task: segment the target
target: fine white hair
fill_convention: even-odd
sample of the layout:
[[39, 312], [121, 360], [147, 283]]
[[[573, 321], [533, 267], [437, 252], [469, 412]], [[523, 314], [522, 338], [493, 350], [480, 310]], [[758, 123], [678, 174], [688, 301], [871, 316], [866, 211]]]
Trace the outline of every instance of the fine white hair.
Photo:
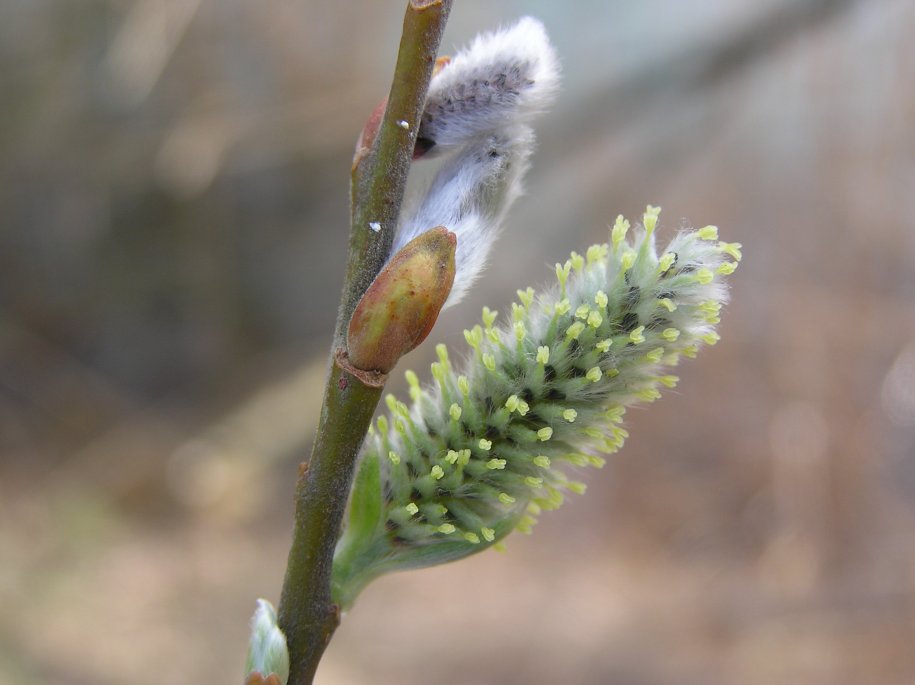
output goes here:
[[552, 101], [559, 79], [558, 61], [541, 22], [526, 16], [508, 28], [479, 36], [432, 79], [418, 137], [418, 150], [450, 153], [418, 205], [404, 213], [394, 240], [392, 255], [421, 233], [437, 226], [444, 226], [457, 235], [456, 276], [445, 308], [459, 302], [482, 271], [508, 209], [522, 191], [522, 183], [536, 139], [528, 123]]
[[429, 148], [430, 154], [465, 144], [468, 139], [503, 126], [507, 123], [528, 123], [552, 103], [559, 83], [558, 59], [541, 22], [531, 17], [524, 17], [510, 27], [477, 36], [467, 47], [459, 51], [431, 81], [418, 135], [421, 145]]
[[492, 245], [498, 234], [504, 217], [512, 203], [522, 193], [522, 179], [528, 167], [534, 140], [533, 132], [528, 126], [518, 125], [473, 138], [445, 162], [434, 178], [422, 203], [402, 223], [395, 238], [392, 255], [421, 233], [437, 226], [444, 226], [457, 235], [456, 272], [453, 286], [445, 307], [458, 303], [484, 268]]

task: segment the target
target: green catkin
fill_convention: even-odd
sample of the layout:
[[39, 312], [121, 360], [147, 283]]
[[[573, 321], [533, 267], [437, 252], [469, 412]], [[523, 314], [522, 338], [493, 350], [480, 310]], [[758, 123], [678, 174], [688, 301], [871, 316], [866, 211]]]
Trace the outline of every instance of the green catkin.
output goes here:
[[484, 308], [483, 326], [464, 333], [472, 350], [459, 377], [441, 345], [434, 384], [420, 389], [412, 372], [407, 372], [412, 406], [390, 399], [390, 418], [378, 417], [378, 430], [367, 438], [362, 460], [380, 462], [381, 507], [371, 535], [344, 536], [338, 548], [333, 581], [337, 601], [347, 607], [365, 584], [382, 573], [451, 561], [492, 546], [514, 529], [529, 532], [540, 510], [558, 507], [565, 491], [582, 493], [585, 485], [567, 480], [565, 469], [605, 463], [599, 455], [618, 451], [628, 434], [620, 425], [625, 407], [658, 399], [661, 388], [674, 386], [676, 379], [663, 370], [718, 339], [715, 327], [727, 293], [724, 281], [741, 257], [739, 244], [719, 242], [715, 226], [679, 233], [659, 255], [654, 234], [659, 209], [649, 206], [639, 228], [618, 217], [608, 244], [596, 245], [556, 267], [557, 285], [537, 297], [531, 289], [523, 290], [509, 320], [496, 327], [496, 313]]

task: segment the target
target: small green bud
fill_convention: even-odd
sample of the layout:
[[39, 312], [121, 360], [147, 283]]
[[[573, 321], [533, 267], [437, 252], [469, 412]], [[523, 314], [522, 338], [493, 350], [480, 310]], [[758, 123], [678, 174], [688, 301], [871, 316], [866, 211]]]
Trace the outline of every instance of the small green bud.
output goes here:
[[251, 634], [246, 663], [246, 674], [250, 683], [268, 683], [275, 682], [281, 685], [285, 685], [289, 675], [289, 657], [285, 636], [278, 626], [276, 612], [271, 603], [263, 599], [258, 599], [256, 610], [251, 621]]
[[415, 238], [394, 255], [368, 288], [356, 306], [349, 325], [347, 337], [347, 348], [350, 364], [359, 369], [388, 373], [401, 357], [422, 342], [431, 330], [451, 290], [454, 281], [456, 236], [443, 227], [437, 227]]

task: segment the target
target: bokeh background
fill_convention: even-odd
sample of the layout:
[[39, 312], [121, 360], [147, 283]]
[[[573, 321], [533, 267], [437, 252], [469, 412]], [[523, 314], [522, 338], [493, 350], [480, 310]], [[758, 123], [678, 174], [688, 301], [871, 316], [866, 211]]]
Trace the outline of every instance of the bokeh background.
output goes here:
[[[550, 280], [549, 264], [604, 238], [617, 212], [637, 218], [647, 203], [663, 205], [662, 230], [713, 223], [745, 249], [717, 346], [682, 367], [680, 390], [629, 416], [630, 441], [602, 472], [588, 474], [589, 493], [544, 517], [532, 537], [510, 537], [506, 554], [488, 553], [454, 565], [385, 578], [369, 588], [340, 628], [318, 675], [321, 685], [372, 684], [905, 685], [915, 683], [915, 29], [912, 0], [457, 1], [442, 49], [448, 53], [481, 30], [529, 13], [543, 19], [563, 60], [565, 85], [556, 108], [542, 120], [527, 195], [516, 205], [487, 275], [465, 303], [447, 313], [429, 339], [457, 347], [484, 303], [505, 310], [516, 288]], [[404, 3], [331, 3], [303, 0], [1, 0], [0, 28], [0, 684], [127, 685], [240, 682], [249, 617], [256, 597], [278, 598], [290, 533], [294, 474], [312, 439], [345, 257], [349, 166], [356, 133], [389, 84]], [[427, 369], [432, 345], [425, 345], [402, 366]]]

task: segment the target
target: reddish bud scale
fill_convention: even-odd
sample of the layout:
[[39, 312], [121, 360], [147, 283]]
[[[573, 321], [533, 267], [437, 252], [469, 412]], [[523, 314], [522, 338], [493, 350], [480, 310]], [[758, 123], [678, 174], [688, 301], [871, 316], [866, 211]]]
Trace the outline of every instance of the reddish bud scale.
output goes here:
[[350, 363], [356, 368], [368, 371], [389, 372], [401, 357], [421, 343], [429, 334], [451, 290], [455, 274], [456, 236], [444, 227], [436, 227], [422, 234], [403, 247], [388, 263], [376, 277], [356, 306], [348, 328], [347, 349]]
[[265, 676], [259, 672], [255, 671], [248, 675], [245, 681], [245, 685], [283, 685], [278, 674], [274, 673], [270, 673], [269, 675]]

